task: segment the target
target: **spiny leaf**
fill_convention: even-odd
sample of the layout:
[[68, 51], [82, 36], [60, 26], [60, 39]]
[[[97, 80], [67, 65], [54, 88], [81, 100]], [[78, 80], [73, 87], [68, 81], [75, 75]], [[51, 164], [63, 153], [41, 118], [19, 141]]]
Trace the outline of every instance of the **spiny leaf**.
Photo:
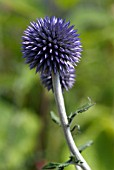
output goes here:
[[86, 111], [91, 107], [95, 105], [95, 103], [92, 103], [91, 99], [88, 97], [89, 102], [88, 103], [84, 105], [76, 111], [78, 112], [76, 113], [81, 113]]
[[53, 169], [57, 168], [60, 164], [60, 163], [51, 162], [47, 164], [41, 169]]
[[42, 169], [55, 169], [56, 168], [58, 170], [62, 170], [66, 167], [72, 164], [78, 164], [81, 162], [77, 160], [74, 156], [70, 156], [69, 160], [63, 163], [61, 163], [51, 162], [44, 166]]
[[80, 153], [88, 147], [90, 147], [93, 143], [93, 141], [91, 140], [89, 141], [85, 144], [81, 146], [78, 148], [80, 152]]
[[91, 99], [88, 97], [89, 102], [78, 109], [73, 113], [71, 113], [68, 117], [69, 124], [71, 124], [71, 123], [76, 115], [78, 114], [86, 111], [91, 107], [95, 105], [95, 103], [92, 103]]
[[71, 164], [70, 162], [60, 163], [51, 162], [49, 163], [42, 168], [45, 169], [53, 169], [57, 168], [59, 170], [63, 170], [63, 169]]
[[80, 132], [80, 125], [74, 125], [72, 129], [71, 130], [72, 134], [76, 134]]
[[60, 126], [61, 125], [59, 117], [57, 116], [56, 115], [53, 111], [50, 112], [51, 118], [52, 119], [54, 123], [58, 124]]

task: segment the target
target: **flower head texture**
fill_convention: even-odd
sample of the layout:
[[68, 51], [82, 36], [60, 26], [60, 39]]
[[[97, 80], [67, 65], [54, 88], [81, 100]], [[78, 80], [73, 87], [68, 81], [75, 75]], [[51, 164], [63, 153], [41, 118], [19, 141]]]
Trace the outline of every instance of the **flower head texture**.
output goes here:
[[[60, 72], [60, 82], [62, 89], [66, 89], [67, 90], [71, 88], [72, 88], [72, 87], [75, 82], [75, 69], [73, 68], [69, 68], [69, 69], [68, 73], [66, 69], [66, 73], [64, 74]], [[52, 75], [50, 74], [51, 75], [45, 74], [41, 74], [42, 85], [43, 83], [45, 87], [47, 87], [48, 90], [53, 89], [52, 82]]]
[[70, 26], [70, 22], [66, 22], [66, 21], [60, 18], [57, 18], [53, 16], [54, 17], [45, 17], [44, 19], [40, 18], [35, 22], [31, 22], [30, 25], [24, 32], [24, 34], [22, 38], [22, 48], [23, 56], [26, 60], [26, 63], [30, 65], [30, 69], [35, 68], [36, 68], [36, 72], [40, 72], [41, 76], [41, 79], [43, 83], [48, 89], [52, 89], [52, 76], [51, 78], [52, 71], [55, 75], [59, 71], [61, 84], [63, 88], [67, 89], [71, 88], [74, 82], [74, 66], [79, 62], [81, 55], [82, 48], [81, 47], [81, 43], [79, 38], [79, 34], [77, 34], [77, 30], [74, 29], [74, 26]]

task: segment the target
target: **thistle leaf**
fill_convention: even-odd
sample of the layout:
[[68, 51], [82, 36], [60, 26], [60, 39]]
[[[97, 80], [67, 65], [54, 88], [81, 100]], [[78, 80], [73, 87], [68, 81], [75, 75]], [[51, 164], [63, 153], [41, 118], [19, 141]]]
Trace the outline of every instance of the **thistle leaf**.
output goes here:
[[76, 110], [75, 112], [70, 114], [68, 117], [69, 124], [71, 124], [75, 116], [78, 114], [86, 111], [90, 108], [96, 104], [94, 103], [92, 103], [91, 99], [88, 97], [89, 102]]
[[80, 153], [84, 150], [89, 147], [93, 144], [93, 141], [91, 140], [89, 141], [85, 144], [79, 147], [78, 148]]
[[53, 111], [50, 112], [51, 118], [52, 119], [54, 123], [59, 124], [57, 125], [61, 126], [61, 123], [59, 117], [57, 116], [56, 115]]
[[60, 164], [61, 163], [57, 163], [51, 162], [47, 164], [41, 169], [53, 169], [57, 168]]
[[74, 135], [80, 132], [80, 125], [74, 125], [72, 129], [71, 130], [72, 135]]
[[51, 162], [46, 165], [42, 168], [43, 170], [48, 169], [55, 169], [56, 168], [58, 170], [62, 170], [66, 167], [73, 164], [78, 164], [81, 162], [77, 160], [76, 159], [74, 156], [70, 156], [69, 160], [63, 163], [61, 163]]

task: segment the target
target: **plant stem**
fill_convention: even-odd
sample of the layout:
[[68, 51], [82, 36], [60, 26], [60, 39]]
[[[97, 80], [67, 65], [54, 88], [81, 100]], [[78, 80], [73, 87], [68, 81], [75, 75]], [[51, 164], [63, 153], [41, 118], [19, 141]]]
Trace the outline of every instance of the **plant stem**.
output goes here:
[[68, 120], [65, 108], [64, 100], [63, 96], [60, 82], [59, 73], [55, 74], [53, 73], [52, 75], [53, 89], [56, 102], [57, 107], [59, 114], [60, 119], [62, 128], [63, 128], [64, 134], [68, 145], [71, 153], [76, 157], [76, 159], [82, 162], [80, 165], [76, 165], [77, 170], [91, 170], [91, 169], [80, 153], [76, 145], [75, 144], [75, 143], [72, 136], [68, 122]]

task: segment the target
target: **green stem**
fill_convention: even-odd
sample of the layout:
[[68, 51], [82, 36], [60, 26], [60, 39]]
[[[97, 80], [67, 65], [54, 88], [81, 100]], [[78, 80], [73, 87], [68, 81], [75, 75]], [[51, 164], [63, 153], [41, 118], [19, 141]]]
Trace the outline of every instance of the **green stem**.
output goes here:
[[60, 82], [59, 73], [55, 74], [57, 75], [53, 74], [52, 73], [52, 78], [53, 86], [54, 94], [56, 102], [56, 103], [58, 110], [61, 123], [61, 125], [63, 129], [67, 144], [68, 144], [70, 151], [76, 158], [78, 160], [82, 162], [81, 165], [76, 165], [77, 170], [91, 170], [91, 169], [80, 153], [76, 145], [75, 144], [75, 143], [72, 136], [68, 122], [68, 120], [65, 108], [64, 100], [63, 96]]

